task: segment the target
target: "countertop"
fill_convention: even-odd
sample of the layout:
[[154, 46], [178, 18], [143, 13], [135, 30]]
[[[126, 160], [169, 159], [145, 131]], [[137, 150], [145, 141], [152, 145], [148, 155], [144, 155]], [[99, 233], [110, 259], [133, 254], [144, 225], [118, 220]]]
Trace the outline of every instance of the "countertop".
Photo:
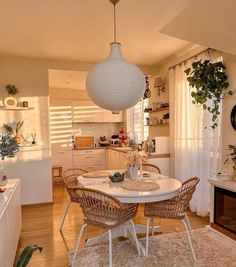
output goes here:
[[[132, 148], [130, 147], [123, 147], [109, 146], [105, 146], [103, 147], [100, 146], [96, 147], [82, 147], [72, 149], [74, 150], [92, 150], [103, 149], [107, 149], [105, 150], [109, 149], [120, 152], [125, 153], [129, 152], [127, 151], [132, 151]], [[152, 153], [148, 153], [144, 152], [148, 158], [170, 158], [170, 154], [164, 154]]]
[[230, 191], [236, 192], [236, 182], [231, 180], [227, 181], [224, 181], [217, 178], [212, 178], [208, 179], [208, 181], [209, 183], [214, 185], [215, 186], [223, 188]]

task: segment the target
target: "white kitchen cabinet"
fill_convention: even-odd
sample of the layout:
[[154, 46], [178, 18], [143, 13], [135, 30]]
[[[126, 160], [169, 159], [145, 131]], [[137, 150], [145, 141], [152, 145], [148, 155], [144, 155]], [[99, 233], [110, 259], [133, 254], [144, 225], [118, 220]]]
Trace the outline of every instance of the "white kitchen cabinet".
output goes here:
[[102, 108], [101, 108], [97, 106], [90, 100], [82, 100], [80, 101], [73, 101], [71, 102], [72, 106], [72, 121], [73, 123], [86, 122], [103, 122], [103, 113]]
[[90, 172], [93, 171], [103, 170], [106, 169], [106, 158], [105, 149], [90, 149], [88, 150], [74, 150], [73, 153], [73, 161], [74, 167], [77, 167], [85, 170]]
[[18, 179], [13, 179], [8, 181], [8, 183], [6, 187], [6, 191], [0, 195], [0, 267], [9, 267], [13, 266], [15, 256], [20, 235], [21, 229], [21, 201], [20, 180]]
[[61, 165], [63, 168], [63, 170], [67, 170], [68, 169], [73, 168], [73, 161], [72, 154], [72, 150], [60, 150], [56, 151], [52, 151], [52, 165]]
[[102, 109], [104, 110], [102, 111], [103, 117], [103, 122], [123, 122], [123, 115], [121, 110], [119, 114], [111, 114], [113, 113], [109, 110]]
[[166, 176], [170, 176], [170, 158], [150, 158], [146, 161], [150, 164], [153, 164], [159, 167], [161, 171], [161, 174]]

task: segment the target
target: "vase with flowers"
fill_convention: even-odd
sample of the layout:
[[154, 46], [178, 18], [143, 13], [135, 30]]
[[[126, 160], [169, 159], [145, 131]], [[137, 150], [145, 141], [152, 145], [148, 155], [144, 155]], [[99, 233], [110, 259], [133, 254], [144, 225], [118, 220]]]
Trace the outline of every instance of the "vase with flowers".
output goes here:
[[137, 180], [138, 178], [138, 170], [142, 165], [142, 158], [140, 154], [136, 149], [135, 151], [131, 151], [127, 152], [126, 157], [126, 162], [125, 160], [127, 171], [128, 177], [132, 180]]
[[228, 147], [229, 153], [227, 154], [227, 158], [224, 163], [225, 164], [231, 164], [233, 166], [233, 170], [232, 179], [234, 181], [236, 181], [236, 146], [234, 145], [229, 145]]
[[19, 149], [19, 145], [16, 141], [14, 137], [8, 135], [4, 135], [0, 137], [0, 186], [2, 186], [6, 184], [7, 182], [7, 177], [4, 170], [4, 162], [6, 158], [14, 158], [17, 153]]

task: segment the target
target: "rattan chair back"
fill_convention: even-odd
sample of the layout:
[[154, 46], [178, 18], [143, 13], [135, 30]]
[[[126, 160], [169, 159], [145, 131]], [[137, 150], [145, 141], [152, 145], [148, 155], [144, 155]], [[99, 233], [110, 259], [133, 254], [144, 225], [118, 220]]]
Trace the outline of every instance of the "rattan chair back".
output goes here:
[[137, 204], [123, 204], [117, 199], [112, 196], [96, 190], [85, 188], [79, 188], [74, 190], [75, 195], [76, 194], [84, 215], [84, 219], [85, 223], [93, 225], [103, 228], [110, 229], [122, 224], [130, 219], [136, 215], [137, 209]]
[[159, 167], [155, 165], [151, 164], [143, 163], [142, 166], [143, 171], [147, 171], [159, 174], [161, 174], [161, 171]]

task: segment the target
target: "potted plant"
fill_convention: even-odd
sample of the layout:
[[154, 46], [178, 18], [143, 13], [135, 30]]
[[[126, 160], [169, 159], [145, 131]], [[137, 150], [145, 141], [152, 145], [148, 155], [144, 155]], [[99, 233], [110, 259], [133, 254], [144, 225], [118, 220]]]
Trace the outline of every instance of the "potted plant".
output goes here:
[[211, 128], [214, 129], [218, 126], [218, 116], [220, 113], [220, 105], [223, 98], [227, 95], [232, 95], [233, 93], [232, 91], [227, 89], [229, 86], [228, 78], [225, 72], [226, 66], [221, 62], [212, 63], [210, 60], [206, 60], [203, 62], [200, 60], [192, 63], [192, 67], [185, 70], [186, 75], [190, 86], [196, 90], [191, 92], [192, 99], [192, 103], [196, 105], [202, 105], [204, 110], [206, 110], [212, 114], [212, 124]]
[[5, 107], [16, 107], [17, 105], [17, 101], [14, 96], [19, 93], [19, 90], [14, 86], [16, 85], [13, 85], [9, 84], [5, 86], [6, 90], [8, 94], [8, 96], [4, 98], [3, 103]]
[[0, 165], [0, 185], [5, 185], [7, 182], [7, 177], [4, 171], [4, 162], [5, 158], [14, 158], [19, 149], [19, 146], [15, 139], [11, 136], [7, 135], [3, 135], [0, 139], [0, 160], [1, 158]]
[[36, 245], [29, 245], [31, 246], [26, 246], [22, 252], [16, 264], [16, 267], [25, 267], [30, 261], [32, 256], [35, 251], [39, 250], [40, 254], [43, 248]]
[[20, 131], [24, 123], [24, 121], [19, 121], [11, 123], [3, 124], [3, 127], [7, 135], [14, 136], [15, 139], [20, 145], [21, 141]]
[[232, 180], [235, 181], [236, 181], [236, 146], [232, 145], [230, 145], [229, 144], [228, 149], [230, 152], [226, 155], [228, 156], [224, 163], [225, 164], [232, 164], [233, 166], [233, 171]]
[[126, 163], [125, 161], [128, 177], [132, 180], [137, 180], [138, 178], [138, 170], [142, 165], [142, 158], [140, 154], [136, 149], [135, 151], [131, 151], [127, 152], [126, 157]]

